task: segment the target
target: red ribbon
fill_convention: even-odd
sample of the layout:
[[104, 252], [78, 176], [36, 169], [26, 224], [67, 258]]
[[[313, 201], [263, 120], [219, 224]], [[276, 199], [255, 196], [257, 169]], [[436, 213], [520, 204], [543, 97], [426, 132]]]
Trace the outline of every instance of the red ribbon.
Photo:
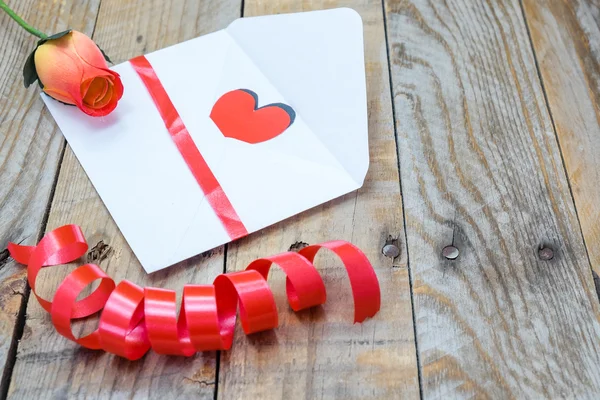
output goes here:
[[154, 102], [172, 139], [214, 211], [232, 240], [248, 235], [247, 229], [246, 229], [221, 186], [195, 144], [181, 118], [160, 81], [156, 73], [147, 59], [143, 55], [129, 60], [132, 66], [142, 80]]
[[[296, 311], [323, 304], [327, 298], [324, 284], [312, 262], [320, 249], [326, 248], [338, 255], [348, 272], [354, 300], [355, 324], [375, 315], [380, 307], [380, 289], [376, 275], [366, 256], [355, 245], [342, 241], [331, 241], [301, 249], [298, 253], [290, 252], [255, 260], [243, 271], [219, 275], [211, 285], [185, 285], [183, 291], [183, 297], [179, 318], [177, 316], [175, 291], [156, 288], [142, 288], [126, 280], [118, 284], [96, 265], [86, 264], [75, 269], [60, 284], [51, 302], [40, 297], [36, 291], [36, 278], [42, 267], [64, 264], [75, 260], [87, 253], [88, 245], [79, 226], [67, 225], [47, 233], [37, 246], [25, 246], [9, 243], [8, 250], [15, 261], [27, 265], [28, 281], [33, 293], [44, 309], [50, 313], [53, 325], [61, 335], [87, 348], [104, 350], [132, 360], [139, 359], [151, 348], [157, 353], [189, 356], [199, 351], [229, 349], [232, 344], [238, 306], [243, 329], [246, 334], [272, 329], [278, 326], [278, 317], [273, 295], [266, 281], [270, 267], [276, 263], [286, 274], [286, 292], [291, 308]], [[87, 336], [76, 338], [71, 331], [71, 320], [89, 316], [102, 310], [98, 328]], [[98, 279], [102, 280], [97, 289], [81, 301], [76, 299], [86, 286]]]

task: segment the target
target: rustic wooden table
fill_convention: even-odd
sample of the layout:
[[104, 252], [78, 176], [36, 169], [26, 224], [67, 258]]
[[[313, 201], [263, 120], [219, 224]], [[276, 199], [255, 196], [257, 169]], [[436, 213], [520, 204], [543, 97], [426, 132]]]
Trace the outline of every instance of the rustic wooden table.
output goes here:
[[[117, 63], [221, 28], [239, 17], [346, 6], [356, 9], [364, 20], [371, 166], [363, 189], [226, 246], [150, 276], [142, 270], [35, 91], [23, 89], [20, 70], [35, 41], [5, 15], [0, 15], [0, 251], [11, 241], [35, 244], [44, 232], [66, 223], [81, 224], [92, 246], [102, 241], [108, 248], [87, 255], [118, 280], [125, 278], [141, 284], [180, 290], [185, 283], [206, 283], [222, 272], [239, 270], [255, 257], [283, 252], [298, 242], [314, 243], [335, 238], [350, 240], [365, 250], [376, 268], [382, 290], [382, 310], [375, 318], [353, 326], [348, 309], [349, 288], [342, 267], [327, 258], [320, 263], [330, 294], [325, 307], [295, 314], [286, 305], [283, 275], [274, 272], [272, 279], [282, 320], [278, 330], [246, 337], [239, 328], [232, 351], [200, 353], [188, 359], [150, 354], [133, 363], [105, 353], [85, 350], [61, 337], [26, 286], [24, 268], [0, 252], [0, 364], [4, 366], [0, 394], [12, 398], [311, 398], [598, 398], [600, 394], [600, 311], [592, 271], [600, 267], [600, 34], [600, 6], [595, 0], [304, 0], [14, 0], [12, 5], [26, 20], [50, 34], [71, 27], [92, 36]], [[39, 279], [42, 295], [54, 292], [60, 277], [47, 273]], [[401, 251], [397, 258], [386, 257], [381, 251], [390, 236]], [[76, 325], [78, 332], [93, 330], [94, 321]], [[453, 244], [460, 253], [455, 257], [441, 250]]]

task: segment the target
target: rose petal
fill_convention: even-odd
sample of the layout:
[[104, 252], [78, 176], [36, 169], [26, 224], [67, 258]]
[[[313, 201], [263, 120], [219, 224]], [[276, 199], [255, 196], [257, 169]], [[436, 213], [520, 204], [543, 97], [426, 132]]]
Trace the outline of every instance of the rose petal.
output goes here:
[[[108, 87], [108, 83], [106, 78], [100, 77], [95, 77], [90, 83], [84, 93], [82, 89], [83, 102], [87, 104], [92, 106], [99, 100], [103, 98], [107, 91]], [[82, 87], [83, 90], [83, 84]]]
[[102, 98], [96, 102], [95, 107], [100, 108], [104, 107], [110, 102], [112, 97], [113, 97], [114, 91], [114, 86], [110, 83], [106, 92], [103, 98]]
[[115, 92], [115, 85], [110, 85], [104, 98], [99, 102], [93, 106], [91, 106], [81, 103], [78, 107], [87, 114], [93, 116], [103, 116], [108, 114], [113, 111], [116, 107], [118, 103], [118, 99]]
[[119, 74], [113, 71], [110, 72], [113, 72], [114, 76], [115, 77], [113, 82], [114, 88], [114, 96], [116, 99], [116, 101], [120, 100], [123, 96], [124, 88]]
[[43, 91], [48, 95], [53, 98], [67, 104], [71, 104], [74, 105], [77, 103], [73, 99], [69, 94], [56, 89], [51, 88], [47, 87], [44, 87]]
[[97, 77], [104, 77], [108, 78], [112, 76], [111, 71], [107, 69], [94, 67], [86, 63], [80, 61], [80, 65], [82, 69], [81, 83], [88, 80], [92, 80]]
[[95, 42], [83, 33], [76, 31], [72, 31], [72, 39], [71, 43], [76, 54], [86, 63], [97, 68], [106, 68], [108, 67], [105, 59]]
[[113, 97], [106, 106], [99, 109], [95, 109], [87, 106], [82, 103], [81, 105], [77, 105], [83, 112], [91, 116], [97, 117], [98, 116], [104, 116], [110, 113], [116, 108], [117, 104], [117, 100]]
[[54, 90], [67, 93], [74, 99], [80, 98], [80, 79], [83, 72], [78, 58], [67, 52], [63, 42], [59, 39], [45, 43], [37, 48], [34, 58], [37, 73], [42, 84], [50, 87]]

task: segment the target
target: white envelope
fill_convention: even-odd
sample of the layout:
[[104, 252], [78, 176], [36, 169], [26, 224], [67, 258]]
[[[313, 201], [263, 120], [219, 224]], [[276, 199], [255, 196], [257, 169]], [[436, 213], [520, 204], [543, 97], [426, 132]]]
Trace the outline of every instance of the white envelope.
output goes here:
[[[216, 178], [248, 233], [253, 232], [361, 187], [368, 168], [368, 134], [362, 22], [359, 14], [349, 8], [321, 11], [238, 19], [225, 29], [146, 55], [206, 163]], [[124, 95], [115, 111], [102, 119], [89, 117], [74, 107], [66, 106], [43, 95], [44, 101], [127, 241], [147, 272], [153, 272], [230, 241], [230, 237], [175, 145], [148, 91], [130, 63], [126, 62], [112, 68], [123, 78]], [[285, 104], [295, 111], [293, 123], [281, 134], [269, 140], [254, 144], [225, 136], [210, 117], [213, 106], [222, 95], [237, 89], [248, 89], [257, 94], [259, 107], [275, 103]]]

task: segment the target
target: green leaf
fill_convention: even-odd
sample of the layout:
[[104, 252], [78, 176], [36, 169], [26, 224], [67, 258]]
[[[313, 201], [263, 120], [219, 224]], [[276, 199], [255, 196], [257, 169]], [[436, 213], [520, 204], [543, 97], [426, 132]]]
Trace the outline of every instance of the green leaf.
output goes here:
[[106, 53], [97, 45], [98, 48], [101, 52], [105, 60], [110, 63], [113, 64], [113, 63]]
[[37, 47], [31, 53], [28, 57], [24, 65], [23, 71], [24, 85], [26, 89], [37, 80], [39, 79], [36, 69], [35, 64], [34, 58]]
[[37, 44], [39, 46], [43, 44], [48, 41], [58, 39], [72, 32], [72, 29], [68, 29], [68, 30], [60, 32], [39, 40]]

